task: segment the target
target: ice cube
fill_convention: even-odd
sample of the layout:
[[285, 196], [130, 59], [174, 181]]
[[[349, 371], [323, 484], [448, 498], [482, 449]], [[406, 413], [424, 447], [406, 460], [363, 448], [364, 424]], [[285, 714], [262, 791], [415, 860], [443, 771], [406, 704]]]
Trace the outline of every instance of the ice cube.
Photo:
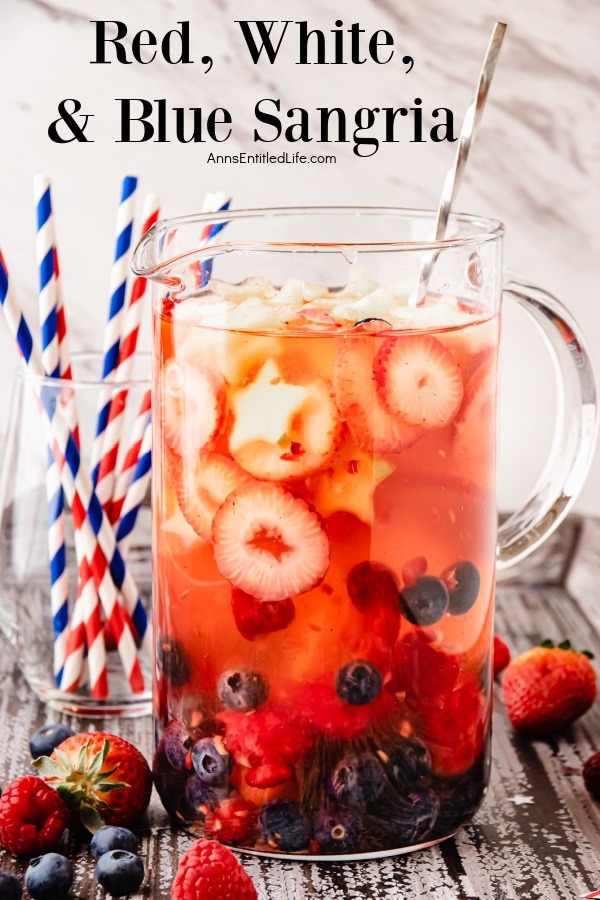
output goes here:
[[350, 268], [350, 272], [346, 286], [337, 294], [338, 297], [345, 298], [361, 298], [377, 289], [379, 286], [369, 275], [365, 269], [353, 262]]
[[386, 288], [378, 288], [361, 298], [348, 303], [339, 304], [330, 312], [335, 320], [345, 322], [356, 322], [366, 318], [386, 318], [395, 303], [394, 295]]
[[228, 328], [260, 329], [271, 326], [276, 322], [275, 307], [265, 303], [258, 297], [251, 297], [242, 301], [239, 305], [228, 312], [226, 323]]
[[261, 277], [250, 277], [238, 284], [231, 284], [219, 279], [211, 279], [208, 286], [211, 291], [229, 300], [236, 302], [243, 301], [252, 297], [259, 297], [266, 300], [274, 297], [277, 293], [277, 289], [274, 284], [270, 281]]

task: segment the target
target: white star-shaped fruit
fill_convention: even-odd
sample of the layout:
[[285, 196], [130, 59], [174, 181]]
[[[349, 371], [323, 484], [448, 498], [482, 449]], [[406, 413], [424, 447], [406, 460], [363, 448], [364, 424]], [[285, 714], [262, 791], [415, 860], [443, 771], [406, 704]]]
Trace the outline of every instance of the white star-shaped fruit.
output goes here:
[[285, 442], [293, 418], [302, 408], [309, 394], [308, 388], [285, 382], [277, 365], [274, 360], [269, 359], [261, 368], [255, 380], [248, 385], [233, 392], [231, 398], [231, 404], [235, 417], [235, 422], [230, 438], [230, 450], [234, 453], [250, 442], [263, 441], [273, 444]]
[[377, 485], [393, 472], [393, 467], [384, 460], [377, 458], [348, 443], [338, 451], [330, 467], [312, 476], [309, 483], [314, 492], [314, 502], [317, 509], [324, 518], [338, 511], [344, 511], [352, 514], [367, 524], [371, 524], [373, 517], [373, 495]]

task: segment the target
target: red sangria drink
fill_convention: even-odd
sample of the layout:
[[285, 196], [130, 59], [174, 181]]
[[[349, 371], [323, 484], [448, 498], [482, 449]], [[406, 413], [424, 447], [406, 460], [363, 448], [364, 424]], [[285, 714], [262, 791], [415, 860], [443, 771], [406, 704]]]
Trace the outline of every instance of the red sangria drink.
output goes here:
[[[272, 277], [298, 263], [286, 246], [269, 279], [234, 269], [227, 279], [228, 249], [207, 261], [206, 250], [189, 255], [177, 276], [165, 265], [154, 305], [154, 475], [155, 783], [167, 811], [192, 831], [257, 853], [349, 858], [401, 852], [446, 838], [472, 817], [485, 794], [490, 760], [491, 658], [497, 529], [495, 458], [499, 308], [492, 231], [467, 251], [455, 281], [465, 292], [440, 291], [449, 281], [444, 263], [435, 263], [426, 297], [414, 298], [415, 271], [394, 281], [387, 257], [342, 258], [343, 268], [320, 264], [321, 279]], [[261, 252], [238, 255], [260, 273]]]

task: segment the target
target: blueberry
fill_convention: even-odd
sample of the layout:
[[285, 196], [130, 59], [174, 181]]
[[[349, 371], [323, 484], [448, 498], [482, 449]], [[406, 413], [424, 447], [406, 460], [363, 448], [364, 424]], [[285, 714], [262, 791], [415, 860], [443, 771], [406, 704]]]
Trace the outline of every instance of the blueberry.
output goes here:
[[45, 725], [33, 733], [30, 739], [30, 749], [31, 755], [34, 760], [42, 756], [50, 756], [54, 749], [68, 738], [75, 734], [68, 726], [61, 724]]
[[59, 900], [68, 896], [73, 880], [73, 872], [71, 864], [64, 856], [54, 853], [49, 853], [32, 860], [25, 874], [25, 886], [34, 900]]
[[331, 777], [331, 791], [334, 797], [341, 803], [353, 806], [363, 806], [375, 800], [383, 791], [385, 784], [385, 778], [383, 768], [377, 759], [371, 755], [366, 753], [351, 752], [336, 765]]
[[[203, 819], [208, 811], [213, 809], [218, 805], [220, 797], [217, 791], [203, 781], [194, 773], [187, 781], [185, 789], [185, 800], [181, 807], [181, 811], [184, 817], [194, 819]], [[220, 792], [224, 796], [224, 792]]]
[[423, 576], [417, 580], [413, 586], [404, 588], [400, 596], [402, 609], [409, 622], [421, 626], [429, 626], [438, 622], [448, 611], [449, 603], [449, 594], [445, 584], [441, 579], [433, 576]]
[[362, 829], [361, 818], [352, 810], [339, 807], [328, 806], [317, 813], [314, 825], [314, 835], [322, 850], [327, 853], [346, 853], [354, 850], [359, 841]]
[[479, 594], [481, 580], [478, 568], [470, 561], [460, 561], [446, 568], [441, 577], [447, 586], [449, 594], [449, 614], [454, 615], [462, 615], [469, 611], [475, 603]]
[[432, 790], [416, 788], [406, 796], [397, 797], [388, 819], [389, 833], [398, 845], [409, 845], [420, 841], [429, 835], [435, 824], [440, 810], [440, 799]]
[[387, 792], [385, 796], [380, 798], [372, 810], [363, 818], [363, 826], [374, 846], [378, 846], [382, 849], [394, 849], [419, 843], [431, 837], [440, 809], [440, 801], [438, 796], [432, 789], [416, 788], [407, 793]]
[[144, 879], [144, 865], [139, 856], [125, 850], [111, 850], [100, 857], [96, 867], [96, 874], [99, 882], [106, 891], [116, 897], [122, 897], [137, 892]]
[[22, 887], [18, 878], [13, 874], [7, 871], [0, 869], [0, 897], [4, 900], [21, 900], [22, 896]]
[[431, 769], [431, 761], [429, 753], [424, 744], [420, 740], [398, 737], [398, 744], [391, 749], [378, 750], [377, 754], [387, 772], [390, 782], [402, 793], [409, 787], [430, 773]]
[[192, 751], [192, 762], [195, 772], [202, 781], [209, 785], [223, 784], [229, 775], [230, 763], [229, 755], [224, 746], [222, 738], [217, 737], [213, 738], [204, 738], [196, 743]]
[[157, 650], [157, 666], [158, 674], [170, 685], [174, 687], [181, 687], [189, 681], [191, 676], [191, 667], [188, 655], [179, 641], [169, 636], [162, 636], [159, 640]]
[[179, 809], [185, 794], [186, 784], [190, 773], [186, 770], [182, 771], [172, 769], [165, 756], [163, 741], [158, 744], [153, 761], [152, 770], [153, 780], [164, 807], [169, 814], [175, 816]]
[[189, 768], [188, 764], [188, 755], [192, 748], [194, 743], [184, 725], [178, 720], [173, 720], [167, 727], [163, 735], [163, 746], [164, 754], [169, 764], [176, 770], [182, 770]]
[[138, 841], [136, 836], [129, 829], [113, 826], [104, 826], [97, 831], [93, 836], [91, 841], [90, 848], [92, 855], [95, 859], [99, 859], [102, 855], [112, 850], [126, 850], [132, 853], [138, 853]]
[[369, 703], [376, 699], [382, 688], [382, 678], [380, 672], [372, 663], [362, 660], [354, 660], [342, 667], [339, 671], [336, 678], [336, 690], [340, 698], [347, 703], [356, 706], [361, 706]]
[[229, 670], [222, 674], [218, 683], [218, 694], [224, 705], [230, 709], [241, 712], [246, 712], [256, 709], [266, 701], [269, 692], [267, 683], [261, 674], [242, 668], [238, 670]]
[[299, 805], [292, 801], [278, 800], [264, 804], [259, 815], [259, 822], [262, 834], [266, 841], [275, 848], [288, 852], [300, 851], [308, 845], [312, 835], [312, 829], [310, 821]]

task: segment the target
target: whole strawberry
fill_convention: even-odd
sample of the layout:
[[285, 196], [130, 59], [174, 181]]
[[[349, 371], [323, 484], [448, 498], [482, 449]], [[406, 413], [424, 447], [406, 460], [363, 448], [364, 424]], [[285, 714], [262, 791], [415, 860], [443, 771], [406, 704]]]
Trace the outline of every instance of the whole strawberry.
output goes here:
[[511, 660], [511, 654], [508, 646], [498, 635], [494, 635], [493, 644], [493, 674], [495, 678], [506, 669]]
[[588, 791], [595, 799], [600, 800], [600, 751], [592, 755], [585, 763], [583, 767], [583, 778], [585, 786]]
[[29, 775], [20, 778], [6, 786], [0, 801], [0, 844], [7, 850], [14, 854], [36, 856], [53, 850], [57, 847], [70, 820], [69, 810], [57, 791], [37, 776]]
[[100, 732], [80, 733], [69, 738], [57, 747], [50, 757], [41, 757], [33, 763], [43, 778], [58, 791], [77, 820], [93, 833], [105, 824], [124, 826], [135, 820], [148, 808], [152, 787], [152, 777], [148, 764], [139, 750], [127, 741], [115, 735]]
[[215, 841], [199, 840], [193, 844], [182, 858], [172, 887], [171, 900], [257, 900], [257, 892], [249, 876], [229, 849]]
[[533, 737], [549, 736], [568, 727], [590, 708], [595, 698], [597, 687], [595, 671], [590, 661], [591, 655], [588, 651], [576, 652], [567, 640], [556, 646], [550, 641], [545, 641], [540, 645], [522, 654], [509, 665], [504, 674], [502, 690], [507, 712], [514, 728], [523, 734]]

